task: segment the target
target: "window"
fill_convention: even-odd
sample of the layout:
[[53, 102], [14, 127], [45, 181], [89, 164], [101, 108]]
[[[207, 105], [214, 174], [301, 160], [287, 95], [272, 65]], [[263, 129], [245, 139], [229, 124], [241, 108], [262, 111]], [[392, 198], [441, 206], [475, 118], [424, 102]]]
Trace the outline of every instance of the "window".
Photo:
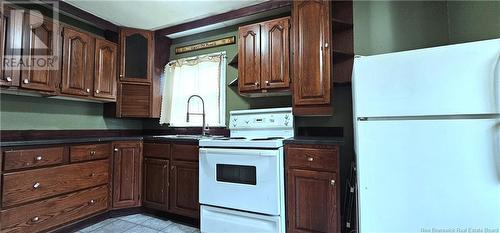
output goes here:
[[[206, 123], [209, 126], [225, 126], [225, 80], [226, 74], [225, 69], [226, 65], [225, 52], [212, 54], [180, 59], [170, 62], [165, 69], [165, 79], [161, 109], [160, 124], [169, 124], [172, 126], [202, 126], [202, 115], [190, 115], [190, 120], [188, 123], [186, 118], [188, 98], [193, 95], [198, 95], [202, 97], [205, 105]], [[200, 98], [191, 98], [189, 113], [202, 113], [203, 110]]]

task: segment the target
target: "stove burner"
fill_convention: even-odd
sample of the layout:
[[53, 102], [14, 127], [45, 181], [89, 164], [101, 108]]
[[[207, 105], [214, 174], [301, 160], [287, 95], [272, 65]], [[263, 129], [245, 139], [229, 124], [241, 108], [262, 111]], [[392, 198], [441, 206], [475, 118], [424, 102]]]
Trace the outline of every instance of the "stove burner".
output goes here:
[[284, 139], [284, 137], [268, 137], [266, 138], [255, 138], [250, 140], [254, 141], [258, 141], [271, 140], [275, 140]]

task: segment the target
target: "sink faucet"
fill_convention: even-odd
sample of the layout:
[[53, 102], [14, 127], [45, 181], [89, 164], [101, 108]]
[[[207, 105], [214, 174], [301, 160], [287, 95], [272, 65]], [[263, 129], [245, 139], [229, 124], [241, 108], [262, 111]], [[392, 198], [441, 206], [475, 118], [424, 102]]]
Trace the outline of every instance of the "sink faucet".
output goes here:
[[[202, 128], [202, 136], [206, 136], [208, 132], [208, 130], [206, 127], [206, 121], [205, 116], [206, 118], [205, 110], [204, 101], [202, 97], [198, 95], [192, 95], [188, 98], [187, 103], [187, 108], [186, 121], [189, 122], [190, 120], [190, 115], [202, 115], [203, 119]], [[200, 99], [202, 103], [202, 109], [203, 109], [202, 113], [190, 113], [189, 110], [190, 102], [193, 97], [196, 97]]]

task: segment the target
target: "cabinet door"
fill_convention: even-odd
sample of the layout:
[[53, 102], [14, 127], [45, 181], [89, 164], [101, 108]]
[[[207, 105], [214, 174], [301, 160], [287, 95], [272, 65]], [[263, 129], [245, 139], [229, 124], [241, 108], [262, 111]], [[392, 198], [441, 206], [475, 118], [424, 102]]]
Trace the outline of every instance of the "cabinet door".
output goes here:
[[166, 211], [168, 210], [168, 194], [169, 172], [169, 161], [167, 160], [148, 158], [144, 158], [144, 163], [143, 196], [143, 206], [154, 209]]
[[62, 62], [63, 66], [61, 92], [67, 94], [85, 96], [90, 96], [93, 89], [93, 81], [94, 45], [94, 39], [88, 34], [67, 28], [64, 28], [63, 39], [63, 58]]
[[151, 113], [151, 85], [145, 84], [121, 83], [119, 93], [118, 107], [117, 111], [119, 116], [124, 117], [149, 117]]
[[2, 30], [0, 36], [0, 54], [2, 63], [0, 65], [0, 86], [19, 86], [20, 74], [20, 70], [16, 68], [13, 68], [13, 64], [9, 63], [7, 64], [3, 62], [5, 58], [21, 55], [22, 39], [22, 24], [24, 15], [20, 12], [15, 14], [11, 14], [12, 10], [7, 4], [2, 3], [3, 5], [3, 10], [4, 11], [0, 12], [1, 16], [0, 26]]
[[113, 208], [125, 208], [139, 206], [140, 202], [141, 178], [142, 156], [141, 154], [142, 150], [140, 142], [119, 142], [114, 144], [113, 179]]
[[55, 92], [60, 79], [59, 64], [59, 44], [54, 44], [54, 42], [59, 42], [53, 38], [59, 36], [58, 25], [38, 16], [31, 14], [25, 14], [23, 38], [23, 58], [39, 58], [38, 62], [39, 66], [27, 68], [22, 70], [22, 75], [21, 87], [25, 89], [29, 89], [50, 92]]
[[331, 32], [330, 23], [330, 1], [324, 0], [312, 0], [310, 1], [294, 1], [292, 14], [294, 27], [293, 31], [294, 37], [294, 57], [293, 61], [294, 65], [294, 90], [293, 94], [294, 98], [294, 105], [326, 105], [330, 104], [330, 90], [331, 86], [330, 67], [330, 37]]
[[260, 24], [253, 24], [255, 25], [250, 25], [239, 28], [239, 38], [238, 71], [238, 87], [240, 92], [249, 91], [260, 90], [261, 75], [261, 71], [260, 66], [261, 66], [260, 37]]
[[288, 221], [287, 232], [296, 232], [305, 233], [303, 232], [328, 233], [339, 232], [338, 217], [336, 213], [337, 205], [337, 197], [335, 185], [335, 173], [322, 172], [294, 169], [289, 169], [287, 180], [287, 213]]
[[121, 43], [121, 57], [120, 78], [122, 81], [141, 82], [150, 83], [152, 74], [153, 50], [153, 39], [152, 32], [150, 31], [128, 28], [123, 28], [120, 33]]
[[289, 70], [289, 63], [290, 59], [289, 54], [290, 49], [289, 46], [289, 31], [290, 27], [289, 22], [289, 17], [268, 21], [261, 24], [261, 85], [263, 89], [284, 88], [288, 88], [290, 85]]
[[172, 160], [171, 172], [170, 193], [170, 212], [178, 214], [195, 218], [199, 218], [199, 214], [198, 181], [199, 180], [198, 173], [198, 162], [183, 162]]
[[95, 50], [95, 60], [94, 67], [95, 65], [94, 82], [94, 96], [99, 98], [112, 99], [112, 100], [116, 99], [117, 66], [117, 45], [111, 42], [104, 40], [100, 39], [96, 39]]

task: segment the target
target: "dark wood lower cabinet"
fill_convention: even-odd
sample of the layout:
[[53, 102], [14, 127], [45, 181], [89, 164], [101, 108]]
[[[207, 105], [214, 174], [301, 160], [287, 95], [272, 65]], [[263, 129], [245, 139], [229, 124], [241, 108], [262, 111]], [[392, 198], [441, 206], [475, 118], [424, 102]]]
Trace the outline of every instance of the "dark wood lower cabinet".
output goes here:
[[[338, 146], [314, 148], [315, 146], [286, 146], [286, 170], [287, 174], [286, 193], [286, 200], [287, 232], [290, 233], [298, 232], [303, 233], [340, 233], [339, 188], [338, 179]], [[322, 161], [320, 167], [317, 161]], [[297, 162], [302, 159], [301, 163]]]
[[171, 177], [170, 200], [170, 212], [181, 215], [189, 216], [190, 217], [199, 218], [199, 209], [198, 188], [199, 190], [198, 181], [198, 163], [196, 162], [173, 161], [171, 168]]
[[169, 161], [164, 159], [144, 158], [144, 163], [143, 196], [143, 200], [142, 202], [144, 207], [155, 209], [159, 210], [168, 211], [168, 204], [169, 194], [168, 190], [169, 186]]
[[113, 159], [113, 209], [136, 207], [141, 205], [141, 194], [142, 152], [142, 142], [128, 141], [118, 142], [113, 143], [114, 152]]

